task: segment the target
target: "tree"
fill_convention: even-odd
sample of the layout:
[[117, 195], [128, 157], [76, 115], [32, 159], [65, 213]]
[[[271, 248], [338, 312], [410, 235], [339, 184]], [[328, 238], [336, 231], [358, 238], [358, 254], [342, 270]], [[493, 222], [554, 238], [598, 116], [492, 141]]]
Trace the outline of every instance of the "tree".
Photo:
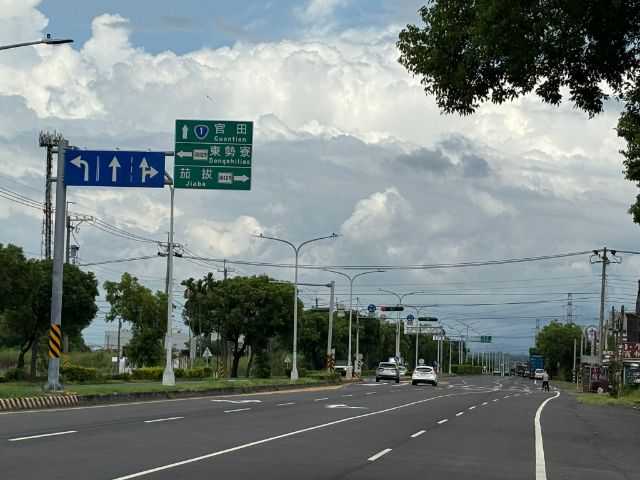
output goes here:
[[[570, 95], [568, 100], [591, 117], [602, 112], [604, 101], [612, 97], [626, 103], [618, 123], [617, 134], [627, 141], [627, 149], [621, 152], [625, 156], [626, 178], [640, 185], [640, 77], [637, 72], [640, 65], [640, 2], [619, 0], [484, 0], [432, 0], [419, 11], [425, 26], [408, 25], [399, 35], [397, 45], [401, 53], [399, 61], [410, 73], [420, 76], [427, 95], [434, 95], [438, 106], [446, 113], [472, 114], [484, 102], [503, 103], [534, 91], [546, 103], [557, 105], [562, 101], [562, 90], [568, 88]], [[640, 223], [640, 193], [629, 211], [636, 223]]]
[[256, 354], [255, 377], [265, 379], [270, 378], [271, 374], [271, 370], [270, 359], [269, 355], [263, 348]]
[[[224, 340], [233, 343], [231, 377], [237, 378], [239, 360], [245, 353], [251, 346], [251, 354], [245, 376], [249, 376], [255, 352], [265, 344], [267, 339], [285, 331], [292, 325], [293, 311], [293, 288], [289, 285], [275, 284], [269, 283], [272, 279], [265, 275], [246, 277], [238, 277], [216, 281], [210, 275], [205, 277], [201, 291], [202, 297], [197, 297], [199, 287], [192, 278], [182, 283], [196, 294], [187, 298], [185, 320], [195, 331], [218, 332]], [[194, 302], [202, 313], [195, 314], [195, 310], [189, 302]]]
[[[326, 355], [327, 349], [329, 317], [327, 312], [308, 310], [303, 310], [299, 307], [297, 346], [298, 351], [302, 353], [308, 365], [312, 366], [315, 370], [324, 370], [326, 367]], [[332, 339], [332, 348], [336, 348], [336, 359], [347, 359], [348, 326], [347, 312], [344, 317], [340, 317], [334, 311]], [[283, 343], [286, 345], [292, 345], [292, 332], [287, 332], [286, 339]], [[355, 344], [353, 347], [353, 353], [355, 353]]]
[[573, 358], [574, 340], [580, 340], [582, 333], [580, 327], [573, 323], [562, 324], [555, 319], [548, 325], [543, 327], [538, 336], [536, 351], [543, 355], [546, 361], [546, 369], [549, 374], [553, 376], [558, 374], [559, 370], [563, 370], [565, 374], [565, 378], [571, 380], [571, 374], [574, 363]]
[[[31, 380], [35, 382], [36, 372], [36, 363], [40, 337], [49, 330], [51, 319], [52, 275], [52, 260], [37, 260], [25, 265], [30, 271], [23, 276], [27, 280], [21, 288], [17, 282], [12, 289], [13, 295], [20, 299], [20, 304], [7, 307], [2, 317], [2, 330], [11, 334], [19, 339], [20, 352], [18, 360], [18, 368], [23, 368], [25, 354], [31, 349]], [[84, 328], [88, 327], [98, 311], [95, 300], [98, 295], [98, 282], [92, 272], [83, 272], [76, 265], [65, 264], [63, 272], [62, 320], [62, 333], [67, 334], [74, 343], [82, 344], [81, 333]], [[22, 288], [28, 288], [28, 292], [23, 292]]]
[[119, 282], [106, 281], [104, 285], [107, 301], [112, 305], [106, 317], [106, 321], [113, 321], [117, 318], [122, 321], [132, 323], [132, 338], [127, 348], [128, 358], [137, 365], [154, 366], [162, 365], [164, 357], [162, 341], [167, 332], [167, 295], [161, 292], [152, 293], [150, 289], [141, 285], [137, 278], [125, 272]]

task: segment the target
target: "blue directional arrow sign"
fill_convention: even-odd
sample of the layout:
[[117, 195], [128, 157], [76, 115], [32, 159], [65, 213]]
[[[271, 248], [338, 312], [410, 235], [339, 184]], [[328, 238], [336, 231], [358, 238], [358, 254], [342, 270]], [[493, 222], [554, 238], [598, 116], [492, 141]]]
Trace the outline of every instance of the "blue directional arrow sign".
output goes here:
[[410, 315], [406, 315], [408, 316], [406, 317], [409, 322], [413, 322], [413, 321], [415, 317], [411, 314], [408, 314]]
[[134, 187], [157, 188], [164, 188], [165, 152], [142, 152], [108, 151], [67, 150], [66, 154], [65, 175], [65, 185], [78, 186]]
[[372, 304], [371, 303], [368, 307], [368, 311], [372, 313], [374, 313], [376, 310], [376, 306]]

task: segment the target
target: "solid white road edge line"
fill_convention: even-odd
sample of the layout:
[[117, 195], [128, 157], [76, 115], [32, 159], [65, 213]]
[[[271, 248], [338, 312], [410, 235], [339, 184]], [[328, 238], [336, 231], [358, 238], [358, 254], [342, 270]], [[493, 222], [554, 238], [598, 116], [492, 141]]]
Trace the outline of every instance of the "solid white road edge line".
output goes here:
[[392, 450], [388, 448], [384, 450], [373, 456], [367, 459], [370, 461], [374, 461]]
[[153, 420], [149, 420], [144, 422], [144, 423], [148, 423], [161, 422], [166, 421], [179, 419], [183, 419], [185, 417], [173, 417], [169, 418], [159, 419]]
[[[157, 472], [211, 458], [250, 447], [311, 431], [354, 420], [368, 417], [424, 403], [432, 400], [435, 398], [429, 398], [402, 405], [338, 420], [275, 436], [234, 447], [209, 454], [162, 466], [113, 479], [114, 480], [127, 480]], [[465, 392], [456, 395], [468, 395], [480, 392]], [[447, 421], [446, 419], [437, 423], [443, 423]]]
[[543, 442], [541, 429], [540, 418], [544, 406], [551, 400], [560, 396], [559, 390], [556, 395], [545, 400], [538, 409], [535, 416], [535, 439], [536, 461], [536, 480], [547, 480], [546, 471], [546, 467], [545, 463]]
[[424, 433], [425, 433], [425, 430], [422, 430], [418, 432], [412, 435], [411, 434], [411, 438], [414, 438], [419, 436]]
[[45, 437], [61, 435], [73, 433], [77, 433], [77, 431], [64, 431], [66, 432], [61, 432], [46, 434], [24, 437], [19, 438], [9, 439], [9, 441], [18, 441], [32, 439]]
[[228, 413], [237, 412], [241, 411], [250, 410], [250, 408], [243, 408], [241, 409], [237, 409], [224, 411], [224, 413]]

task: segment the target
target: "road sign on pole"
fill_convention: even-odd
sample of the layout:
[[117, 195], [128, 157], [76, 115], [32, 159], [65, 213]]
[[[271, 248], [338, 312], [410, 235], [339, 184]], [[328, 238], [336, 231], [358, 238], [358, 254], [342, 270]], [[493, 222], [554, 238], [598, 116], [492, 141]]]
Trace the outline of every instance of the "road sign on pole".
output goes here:
[[411, 314], [410, 314], [408, 315], [407, 315], [406, 319], [408, 320], [406, 321], [412, 322], [413, 322], [413, 321], [415, 317]]
[[371, 304], [367, 307], [368, 311], [368, 312], [373, 313], [376, 311], [376, 306], [372, 304]]
[[175, 139], [175, 166], [174, 170], [175, 188], [204, 189], [251, 190], [253, 142], [253, 122], [197, 120], [176, 120]]
[[66, 157], [65, 176], [65, 182], [67, 186], [89, 186], [164, 188], [165, 152], [105, 151], [68, 150]]
[[481, 336], [480, 339], [481, 343], [492, 343], [492, 336]]

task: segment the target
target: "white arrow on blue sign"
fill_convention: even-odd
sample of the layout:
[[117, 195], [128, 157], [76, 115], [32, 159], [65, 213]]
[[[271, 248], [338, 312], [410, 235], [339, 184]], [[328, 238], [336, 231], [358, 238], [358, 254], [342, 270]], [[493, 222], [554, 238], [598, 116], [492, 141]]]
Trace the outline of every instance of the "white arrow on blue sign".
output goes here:
[[138, 187], [155, 188], [164, 188], [165, 152], [142, 152], [108, 151], [67, 150], [65, 169], [65, 185], [76, 186]]
[[372, 304], [371, 303], [368, 307], [368, 311], [372, 313], [376, 311], [376, 306]]
[[411, 314], [407, 315], [407, 319], [410, 323], [411, 322], [413, 321], [415, 317]]

